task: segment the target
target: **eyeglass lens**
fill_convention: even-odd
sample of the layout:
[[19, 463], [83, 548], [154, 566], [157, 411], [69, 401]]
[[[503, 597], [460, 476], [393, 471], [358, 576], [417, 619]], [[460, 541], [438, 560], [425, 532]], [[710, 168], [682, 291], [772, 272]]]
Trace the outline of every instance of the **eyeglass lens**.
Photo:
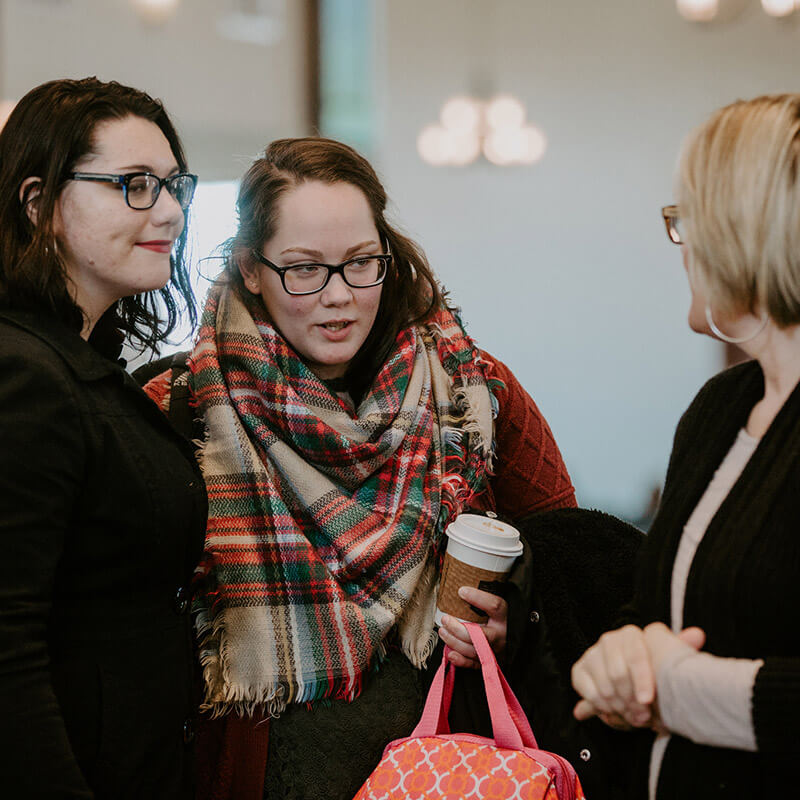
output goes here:
[[684, 244], [683, 233], [683, 227], [678, 208], [674, 206], [663, 207], [662, 212], [668, 236], [674, 244]]
[[[131, 208], [142, 210], [152, 207], [156, 202], [163, 182], [157, 176], [144, 174], [132, 177], [127, 184], [127, 201]], [[191, 203], [195, 188], [195, 182], [190, 175], [179, 174], [166, 179], [163, 184], [182, 209], [187, 209]]]
[[677, 244], [683, 244], [683, 227], [680, 216], [677, 215], [670, 217], [669, 221], [670, 231], [670, 239]]
[[[284, 279], [286, 290], [292, 293], [312, 293], [322, 288], [328, 280], [329, 267], [321, 264], [307, 264], [283, 270]], [[343, 267], [343, 273], [346, 283], [353, 287], [364, 287], [376, 284], [383, 279], [386, 269], [385, 259], [376, 258], [364, 258], [348, 262]]]

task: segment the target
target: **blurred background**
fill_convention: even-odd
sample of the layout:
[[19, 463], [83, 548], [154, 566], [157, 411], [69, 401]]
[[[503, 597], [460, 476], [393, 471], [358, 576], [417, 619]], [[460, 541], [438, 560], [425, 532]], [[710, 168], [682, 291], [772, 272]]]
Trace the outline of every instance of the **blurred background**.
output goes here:
[[569, 467], [581, 505], [604, 509], [646, 527], [663, 476], [677, 419], [702, 383], [734, 356], [709, 339], [691, 334], [685, 322], [689, 295], [678, 249], [666, 241], [659, 207], [671, 202], [674, 165], [684, 135], [719, 105], [758, 94], [800, 90], [800, 0], [264, 0], [0, 0], [0, 118], [31, 87], [49, 79], [92, 75], [133, 85], [163, 99], [184, 140], [191, 168], [201, 179], [191, 221], [198, 298], [201, 302], [218, 262], [201, 260], [234, 231], [237, 180], [265, 144], [274, 138], [322, 133], [352, 143], [373, 161], [392, 199], [391, 218], [422, 245], [479, 345], [510, 365], [547, 417]]

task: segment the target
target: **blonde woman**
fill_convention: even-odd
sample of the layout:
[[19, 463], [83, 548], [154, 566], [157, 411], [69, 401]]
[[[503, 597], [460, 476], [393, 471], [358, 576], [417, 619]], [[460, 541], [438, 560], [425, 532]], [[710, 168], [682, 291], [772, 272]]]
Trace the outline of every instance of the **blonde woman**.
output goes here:
[[631, 624], [605, 634], [573, 667], [573, 686], [583, 698], [574, 709], [578, 719], [596, 715], [614, 727], [652, 727], [656, 734], [642, 754], [638, 797], [675, 798], [790, 797], [796, 784], [793, 766], [800, 744], [796, 721], [800, 710], [800, 630], [796, 624], [800, 579], [800, 539], [797, 522], [800, 488], [800, 94], [742, 100], [720, 110], [690, 136], [680, 159], [677, 204], [663, 209], [669, 238], [680, 246], [692, 294], [688, 323], [694, 331], [740, 345], [753, 360], [715, 376], [700, 392], [678, 424], [661, 506], [640, 565]]

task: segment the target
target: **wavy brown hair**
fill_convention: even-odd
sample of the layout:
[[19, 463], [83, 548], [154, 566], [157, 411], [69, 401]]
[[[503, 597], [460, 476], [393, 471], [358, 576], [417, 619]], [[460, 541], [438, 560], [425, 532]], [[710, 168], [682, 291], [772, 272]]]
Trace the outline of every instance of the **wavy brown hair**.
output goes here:
[[[163, 133], [182, 172], [188, 167], [179, 137], [161, 102], [134, 88], [92, 77], [79, 80], [55, 80], [34, 88], [18, 102], [0, 133], [0, 307], [33, 309], [52, 316], [80, 333], [85, 317], [73, 298], [65, 265], [59, 255], [53, 225], [53, 214], [61, 191], [75, 164], [94, 150], [94, 133], [100, 123], [135, 116], [155, 123]], [[156, 350], [176, 326], [181, 312], [176, 297], [183, 301], [193, 326], [196, 321], [196, 311], [186, 263], [187, 228], [185, 224], [171, 257], [171, 280], [163, 289], [120, 299], [103, 317], [98, 326], [115, 327], [145, 349]], [[39, 177], [39, 183], [29, 185], [25, 196], [20, 198], [20, 187], [28, 177]], [[35, 199], [37, 210], [35, 226], [28, 216], [26, 205]]]
[[423, 322], [446, 302], [446, 296], [440, 287], [421, 248], [389, 223], [385, 216], [387, 200], [386, 192], [375, 171], [366, 159], [352, 148], [340, 142], [325, 138], [311, 137], [276, 140], [267, 147], [263, 155], [254, 162], [243, 178], [237, 200], [239, 222], [237, 234], [225, 244], [226, 275], [246, 303], [252, 302], [252, 296], [245, 288], [237, 264], [243, 259], [251, 260], [250, 250], [260, 250], [276, 231], [280, 199], [284, 193], [306, 181], [319, 181], [330, 184], [347, 183], [361, 190], [368, 201], [378, 233], [392, 255], [392, 261], [383, 285], [378, 313], [369, 335], [348, 368], [346, 379], [353, 396], [362, 396], [387, 358], [399, 331], [407, 326]]

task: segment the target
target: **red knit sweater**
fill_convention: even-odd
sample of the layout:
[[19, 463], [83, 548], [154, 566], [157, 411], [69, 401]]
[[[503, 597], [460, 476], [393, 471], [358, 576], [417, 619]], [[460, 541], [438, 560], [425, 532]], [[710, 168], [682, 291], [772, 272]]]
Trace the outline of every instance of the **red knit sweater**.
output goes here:
[[[511, 519], [519, 519], [533, 512], [576, 506], [575, 492], [551, 430], [532, 399], [506, 365], [484, 352], [491, 374], [505, 384], [504, 388], [498, 391], [499, 411], [495, 424], [496, 455], [493, 475], [486, 490], [472, 502], [472, 506], [485, 510], [494, 510]], [[268, 752], [268, 720], [244, 718], [230, 714], [215, 720], [203, 720], [198, 731], [197, 751], [198, 765], [198, 800], [261, 800]]]
[[485, 352], [484, 356], [492, 365], [491, 374], [505, 384], [505, 388], [497, 392], [499, 411], [495, 424], [495, 453], [494, 476], [490, 479], [488, 489], [472, 504], [485, 510], [494, 510], [512, 519], [519, 519], [533, 512], [577, 506], [574, 489], [552, 432], [533, 400], [506, 365]]

